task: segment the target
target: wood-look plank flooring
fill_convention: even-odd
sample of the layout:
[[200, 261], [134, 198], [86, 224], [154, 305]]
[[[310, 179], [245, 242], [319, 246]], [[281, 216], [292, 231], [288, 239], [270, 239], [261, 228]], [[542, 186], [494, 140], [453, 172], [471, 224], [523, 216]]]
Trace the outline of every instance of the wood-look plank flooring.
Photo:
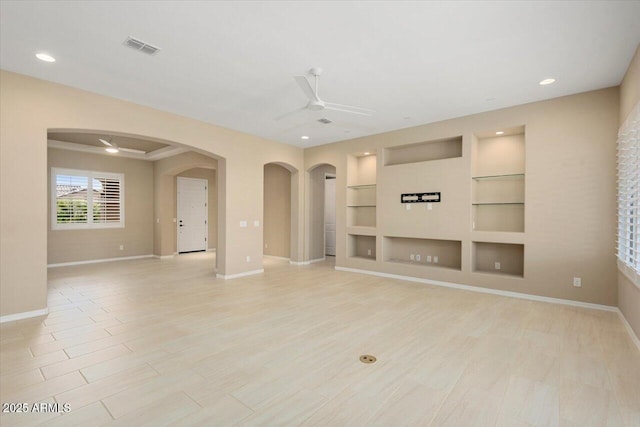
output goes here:
[[[330, 261], [301, 267], [266, 257], [264, 274], [226, 281], [214, 278], [214, 254], [188, 254], [171, 260], [139, 260], [49, 269], [49, 316], [4, 324], [0, 328], [0, 396], [2, 402], [69, 403], [71, 413], [2, 413], [1, 426], [137, 426], [347, 426], [640, 426], [640, 354], [615, 313], [522, 300], [336, 271]], [[361, 354], [375, 355], [378, 362], [369, 365], [358, 362]]]

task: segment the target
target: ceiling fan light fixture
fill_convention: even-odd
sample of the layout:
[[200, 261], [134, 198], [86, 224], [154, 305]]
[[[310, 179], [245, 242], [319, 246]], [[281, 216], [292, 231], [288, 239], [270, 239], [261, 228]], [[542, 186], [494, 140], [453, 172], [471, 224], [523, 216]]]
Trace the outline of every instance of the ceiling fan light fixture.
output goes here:
[[554, 78], [545, 78], [539, 82], [539, 85], [548, 85], [553, 83], [557, 80]]
[[300, 139], [306, 140], [310, 139], [310, 137], [305, 135], [300, 137], [302, 138]]

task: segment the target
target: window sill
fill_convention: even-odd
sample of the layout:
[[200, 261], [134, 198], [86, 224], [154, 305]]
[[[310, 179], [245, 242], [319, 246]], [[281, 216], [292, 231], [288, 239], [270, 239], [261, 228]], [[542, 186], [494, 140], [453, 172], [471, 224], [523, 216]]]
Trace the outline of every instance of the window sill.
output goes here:
[[619, 260], [618, 259], [617, 264], [619, 272], [623, 274], [627, 279], [639, 289], [640, 289], [640, 274]]

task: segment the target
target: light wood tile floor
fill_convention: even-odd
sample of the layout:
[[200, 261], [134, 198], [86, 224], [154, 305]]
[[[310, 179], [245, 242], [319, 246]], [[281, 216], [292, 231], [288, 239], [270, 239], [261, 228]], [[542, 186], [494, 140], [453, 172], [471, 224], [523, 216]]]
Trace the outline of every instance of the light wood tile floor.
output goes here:
[[[285, 425], [326, 426], [640, 426], [640, 355], [615, 313], [508, 298], [336, 271], [330, 261], [299, 268], [279, 260], [265, 259], [265, 274], [227, 281], [215, 279], [213, 254], [190, 254], [170, 260], [141, 260], [49, 269], [49, 316], [6, 324], [0, 326], [0, 396], [2, 402], [69, 403], [70, 414], [1, 414], [1, 426], [82, 426], [105, 425], [134, 426], [274, 426]], [[374, 354], [379, 360], [370, 366], [358, 361], [361, 354]]]

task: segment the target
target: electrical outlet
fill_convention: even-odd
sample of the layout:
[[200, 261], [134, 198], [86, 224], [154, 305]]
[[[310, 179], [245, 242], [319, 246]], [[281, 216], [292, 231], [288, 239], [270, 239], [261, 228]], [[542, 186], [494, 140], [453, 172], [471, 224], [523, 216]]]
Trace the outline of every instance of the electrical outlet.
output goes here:
[[413, 261], [415, 260], [415, 254], [410, 254], [410, 260]]
[[433, 208], [433, 207], [432, 203], [427, 203], [426, 205], [426, 209], [428, 210], [432, 210]]
[[160, 218], [157, 218], [156, 220], [156, 224], [157, 222], [159, 225], [160, 221]]
[[573, 286], [576, 287], [581, 287], [581, 278], [579, 277], [573, 277]]
[[416, 254], [415, 259], [417, 261], [421, 261], [421, 256], [420, 254]]
[[259, 227], [260, 225], [260, 221], [258, 220], [254, 220], [254, 227]]
[[246, 262], [250, 262], [251, 260], [251, 258], [248, 254], [246, 257]]
[[428, 263], [432, 262], [432, 257], [431, 255], [427, 255], [426, 260], [427, 264]]
[[122, 243], [119, 247], [119, 250], [123, 251], [124, 250], [124, 246]]
[[499, 262], [495, 262], [494, 264], [495, 270], [500, 270], [501, 268], [501, 263]]
[[438, 256], [433, 256], [433, 261], [434, 263], [438, 263], [439, 261], [439, 260]]
[[266, 242], [264, 246], [266, 250], [267, 247], [268, 249], [268, 245]]
[[405, 204], [406, 208], [406, 210], [411, 210], [411, 204]]
[[240, 227], [242, 228], [246, 228], [247, 226], [247, 221], [240, 221]]
[[367, 255], [370, 256], [372, 255], [372, 250], [370, 249], [367, 250]]

